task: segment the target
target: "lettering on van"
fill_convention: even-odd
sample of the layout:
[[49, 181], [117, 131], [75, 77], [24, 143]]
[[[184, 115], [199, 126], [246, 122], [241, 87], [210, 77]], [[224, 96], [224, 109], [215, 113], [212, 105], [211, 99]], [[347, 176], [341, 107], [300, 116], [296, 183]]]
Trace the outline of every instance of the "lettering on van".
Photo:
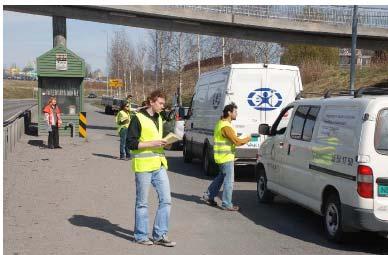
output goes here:
[[217, 92], [213, 94], [212, 99], [212, 104], [214, 109], [217, 109], [221, 102], [221, 91], [219, 90], [217, 90]]
[[276, 109], [280, 107], [283, 101], [283, 98], [281, 94], [275, 90], [274, 90], [270, 88], [259, 88], [249, 93], [248, 97], [247, 98], [248, 104], [255, 109], [261, 111], [271, 111]]
[[336, 154], [333, 154], [332, 156], [332, 160], [330, 160], [334, 163], [341, 164], [349, 166], [353, 166], [354, 160], [353, 158], [340, 155]]

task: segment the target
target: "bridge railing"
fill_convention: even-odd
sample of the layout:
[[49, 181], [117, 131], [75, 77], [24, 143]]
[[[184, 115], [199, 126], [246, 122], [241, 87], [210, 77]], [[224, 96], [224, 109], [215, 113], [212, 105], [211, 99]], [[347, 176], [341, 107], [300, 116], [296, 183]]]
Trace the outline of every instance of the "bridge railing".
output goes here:
[[[243, 5], [200, 5], [179, 5], [170, 7], [191, 9], [197, 11], [213, 12], [249, 16], [265, 19], [284, 19], [301, 22], [323, 23], [341, 25], [352, 25], [353, 6], [330, 6], [326, 5], [318, 6], [308, 6], [300, 5], [296, 6], [286, 5], [251, 6]], [[372, 8], [358, 7], [358, 25], [363, 26], [381, 28], [388, 28], [388, 9], [378, 8]]]
[[21, 138], [23, 134], [27, 133], [29, 126], [31, 122], [32, 115], [37, 108], [37, 106], [32, 106], [32, 107], [18, 113], [3, 123], [3, 160], [7, 160], [9, 153], [12, 153], [14, 151], [16, 144]]

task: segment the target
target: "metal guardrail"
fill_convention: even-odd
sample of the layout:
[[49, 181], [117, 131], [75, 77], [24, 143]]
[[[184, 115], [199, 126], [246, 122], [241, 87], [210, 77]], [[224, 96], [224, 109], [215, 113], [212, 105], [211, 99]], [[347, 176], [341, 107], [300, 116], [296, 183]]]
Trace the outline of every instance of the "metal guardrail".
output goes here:
[[[197, 11], [222, 13], [256, 17], [263, 19], [284, 19], [301, 22], [324, 23], [338, 25], [352, 25], [353, 6], [332, 6], [326, 5], [316, 6], [300, 5], [296, 6], [290, 5], [264, 5], [260, 6], [254, 5], [177, 5], [169, 7], [174, 8], [182, 8], [191, 9]], [[358, 25], [361, 26], [381, 28], [388, 28], [388, 9], [380, 8], [358, 7]]]
[[37, 105], [35, 105], [28, 108], [27, 109], [16, 114], [7, 120], [3, 122], [3, 160], [7, 160], [9, 153], [12, 153], [14, 151], [16, 144], [21, 138], [23, 134], [27, 133], [28, 128], [31, 121], [31, 109]]

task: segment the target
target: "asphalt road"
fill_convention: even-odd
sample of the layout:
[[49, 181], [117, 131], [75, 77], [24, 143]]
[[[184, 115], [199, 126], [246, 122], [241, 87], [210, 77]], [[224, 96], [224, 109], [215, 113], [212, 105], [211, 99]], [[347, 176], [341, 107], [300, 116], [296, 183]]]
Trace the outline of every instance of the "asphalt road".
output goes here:
[[4, 99], [3, 102], [3, 121], [6, 121], [17, 113], [25, 110], [38, 103], [36, 99]]
[[[135, 190], [134, 175], [130, 169], [129, 162], [118, 160], [119, 139], [113, 126], [114, 116], [105, 115], [101, 109], [87, 105], [88, 117], [88, 141], [61, 137], [62, 150], [50, 150], [44, 148], [47, 137], [33, 137], [25, 136], [4, 164], [4, 254], [33, 254], [148, 254], [196, 254], [223, 255], [250, 254], [388, 254], [388, 240], [371, 233], [353, 233], [345, 244], [332, 244], [325, 239], [320, 217], [311, 212], [284, 199], [278, 197], [272, 205], [257, 204], [255, 191], [256, 185], [248, 169], [236, 169], [241, 173], [236, 180], [233, 196], [234, 203], [241, 206], [241, 212], [228, 212], [204, 204], [199, 198], [212, 180], [203, 175], [199, 162], [184, 164], [181, 151], [167, 152], [169, 164], [169, 175], [173, 197], [169, 238], [177, 242], [176, 248], [167, 248], [158, 246], [146, 247], [133, 243]], [[149, 199], [150, 203], [150, 227], [151, 229], [158, 200], [155, 192], [151, 190]]]

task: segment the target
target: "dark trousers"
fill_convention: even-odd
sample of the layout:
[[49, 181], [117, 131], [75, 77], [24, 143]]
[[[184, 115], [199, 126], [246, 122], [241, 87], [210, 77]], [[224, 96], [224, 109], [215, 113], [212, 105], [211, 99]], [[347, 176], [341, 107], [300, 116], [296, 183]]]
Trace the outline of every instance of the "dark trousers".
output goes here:
[[59, 136], [58, 127], [56, 126], [52, 126], [52, 130], [53, 131], [49, 132], [48, 141], [48, 147], [51, 148], [59, 147]]
[[130, 151], [126, 145], [127, 133], [128, 129], [126, 128], [121, 128], [119, 133], [120, 137], [120, 158], [126, 158], [124, 157], [130, 158]]

